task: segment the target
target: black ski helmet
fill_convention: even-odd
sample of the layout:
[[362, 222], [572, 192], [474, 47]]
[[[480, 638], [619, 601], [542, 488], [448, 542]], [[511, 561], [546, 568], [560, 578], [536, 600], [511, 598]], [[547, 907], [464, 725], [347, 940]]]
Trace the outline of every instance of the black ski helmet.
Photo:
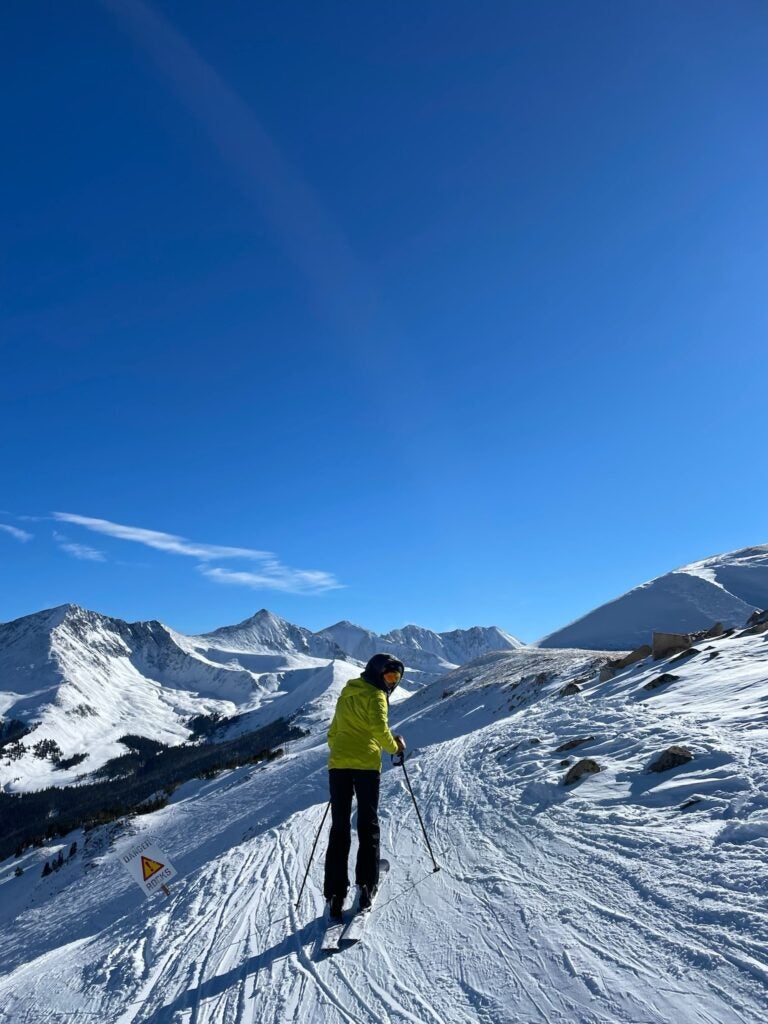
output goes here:
[[390, 655], [382, 653], [377, 653], [368, 662], [362, 674], [362, 678], [376, 687], [386, 689], [386, 684], [384, 683], [383, 676], [385, 672], [399, 672], [402, 677], [406, 668], [402, 662]]

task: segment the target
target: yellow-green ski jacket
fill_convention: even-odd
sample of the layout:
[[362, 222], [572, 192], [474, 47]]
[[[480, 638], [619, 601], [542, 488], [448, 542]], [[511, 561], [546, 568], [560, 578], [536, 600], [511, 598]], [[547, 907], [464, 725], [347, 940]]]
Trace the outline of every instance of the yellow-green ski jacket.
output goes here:
[[347, 682], [338, 699], [333, 719], [328, 734], [328, 742], [330, 749], [328, 768], [355, 768], [369, 770], [381, 770], [381, 749], [395, 754], [399, 748], [388, 726], [388, 705], [385, 693], [358, 677]]

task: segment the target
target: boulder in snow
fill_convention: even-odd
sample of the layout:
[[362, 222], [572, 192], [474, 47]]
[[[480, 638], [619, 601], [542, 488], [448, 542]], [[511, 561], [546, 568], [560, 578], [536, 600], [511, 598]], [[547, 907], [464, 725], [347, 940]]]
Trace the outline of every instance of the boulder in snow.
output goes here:
[[647, 691], [651, 691], [675, 681], [680, 677], [672, 673], [663, 673], [663, 674], [655, 678], [644, 685], [642, 689]]
[[705, 633], [703, 635], [701, 639], [711, 639], [719, 637], [724, 634], [724, 627], [721, 622], [717, 622]]
[[672, 745], [660, 754], [648, 767], [648, 772], [664, 772], [683, 765], [693, 760], [694, 754], [689, 748], [678, 745]]
[[563, 780], [563, 785], [569, 785], [578, 781], [586, 775], [597, 773], [601, 772], [601, 768], [597, 762], [590, 758], [584, 758], [577, 762], [566, 774]]
[[569, 696], [578, 694], [582, 692], [582, 688], [575, 682], [570, 682], [559, 690], [560, 696]]
[[585, 743], [595, 740], [595, 736], [590, 735], [585, 737], [578, 737], [570, 740], [563, 743], [555, 749], [555, 752], [565, 752]]
[[687, 650], [681, 652], [670, 659], [670, 663], [674, 663], [684, 661], [689, 659], [700, 653], [700, 649], [692, 647]]
[[748, 636], [761, 634], [768, 631], [768, 620], [757, 622], [743, 630], [737, 635], [741, 636]]
[[637, 648], [622, 658], [614, 660], [610, 662], [618, 671], [647, 658], [652, 654], [652, 649], [650, 645], [646, 644]]
[[692, 645], [692, 639], [690, 634], [686, 633], [677, 633], [653, 632], [652, 652], [654, 660], [658, 660], [664, 657], [687, 650]]

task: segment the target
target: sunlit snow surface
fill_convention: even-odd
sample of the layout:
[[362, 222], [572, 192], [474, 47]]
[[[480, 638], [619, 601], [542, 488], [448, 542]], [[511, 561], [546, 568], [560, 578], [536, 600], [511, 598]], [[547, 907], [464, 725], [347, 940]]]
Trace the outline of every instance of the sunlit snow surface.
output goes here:
[[[174, 745], [190, 739], [190, 719], [198, 715], [241, 716], [225, 738], [285, 718], [294, 718], [296, 726], [312, 729], [327, 721], [344, 681], [359, 674], [365, 661], [375, 649], [391, 650], [404, 660], [408, 670], [395, 699], [402, 699], [453, 668], [489, 650], [520, 647], [520, 641], [491, 626], [438, 634], [412, 626], [397, 632], [398, 642], [347, 624], [356, 633], [353, 653], [341, 649], [331, 635], [311, 632], [264, 610], [239, 624], [197, 636], [185, 636], [157, 621], [129, 623], [69, 604], [0, 625], [0, 715], [33, 727], [24, 738], [27, 753], [15, 760], [0, 759], [0, 786], [8, 793], [85, 781], [108, 760], [126, 753], [119, 739], [131, 733]], [[35, 755], [32, 748], [41, 740], [55, 740], [65, 758], [87, 752], [87, 760], [65, 770]], [[358, 633], [365, 636], [370, 652], [358, 660]]]
[[768, 544], [722, 554], [693, 563], [646, 582], [541, 639], [539, 645], [550, 649], [563, 647], [633, 649], [649, 641], [652, 631], [694, 632], [708, 628], [716, 621], [735, 626], [742, 624], [755, 609], [768, 607]]
[[[30, 852], [0, 865], [0, 1021], [185, 1024], [370, 1022], [374, 1024], [731, 1024], [764, 1021], [768, 980], [768, 640], [757, 636], [712, 640], [687, 662], [642, 662], [601, 685], [593, 672], [600, 658], [591, 652], [524, 649], [486, 657], [433, 683], [392, 710], [413, 754], [406, 765], [442, 871], [433, 871], [401, 770], [385, 764], [382, 786], [382, 847], [393, 866], [362, 945], [319, 960], [315, 949], [322, 906], [322, 855], [316, 858], [301, 905], [293, 906], [326, 801], [325, 749], [320, 733], [306, 739], [268, 767], [247, 767], [182, 786], [165, 809], [136, 820], [109, 845], [108, 828]], [[119, 865], [119, 855], [139, 834], [151, 833], [180, 871], [169, 896], [146, 900]], [[644, 771], [655, 754], [674, 742], [688, 745], [697, 756], [687, 766], [658, 775]], [[594, 757], [604, 770], [566, 789], [562, 758]], [[41, 880], [40, 866], [76, 838], [79, 853], [56, 873]], [[564, 681], [592, 675], [581, 695], [560, 697]], [[666, 670], [679, 679], [650, 693], [641, 687]], [[557, 745], [581, 735], [595, 738], [567, 754], [555, 752]]]

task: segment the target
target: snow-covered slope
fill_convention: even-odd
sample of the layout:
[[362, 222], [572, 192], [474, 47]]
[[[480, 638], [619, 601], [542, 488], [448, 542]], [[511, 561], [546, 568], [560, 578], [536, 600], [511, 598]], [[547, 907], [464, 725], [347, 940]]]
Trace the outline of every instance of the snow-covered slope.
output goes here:
[[[370, 634], [369, 648], [360, 653], [357, 644], [349, 654], [329, 634], [316, 634], [263, 610], [241, 623], [197, 636], [185, 636], [156, 621], [130, 623], [68, 604], [0, 625], [0, 721], [16, 720], [34, 728], [22, 740], [28, 751], [18, 760], [0, 759], [0, 789], [19, 791], [75, 782], [126, 751], [119, 739], [129, 733], [176, 745], [190, 738], [190, 719], [198, 715], [240, 716], [230, 733], [258, 728], [279, 717], [293, 718], [299, 727], [321, 730], [342, 684], [360, 672], [361, 665], [375, 650], [395, 650], [407, 665], [406, 681], [395, 697], [400, 701], [433, 679], [490, 647], [515, 646], [518, 642], [497, 630], [478, 628], [440, 635], [413, 626], [399, 632], [397, 642]], [[33, 747], [42, 740], [54, 740], [64, 759], [87, 752], [86, 761], [65, 769], [49, 758], [35, 756]]]
[[[322, 718], [344, 679], [357, 674], [356, 664], [291, 653], [244, 654], [228, 652], [177, 633], [158, 622], [129, 623], [71, 605], [67, 605], [0, 625], [0, 715], [34, 727], [22, 740], [28, 751], [19, 760], [0, 760], [0, 786], [12, 792], [70, 783], [126, 752], [118, 738], [127, 734], [144, 736], [172, 745], [189, 739], [191, 717], [215, 712], [225, 717], [251, 712], [245, 721], [250, 729], [303, 710], [300, 724]], [[41, 740], [55, 740], [64, 758], [87, 752], [87, 761], [62, 771], [49, 759], [35, 756], [33, 746]]]
[[589, 649], [631, 649], [649, 642], [652, 631], [695, 632], [719, 620], [726, 625], [740, 625], [754, 609], [768, 607], [768, 544], [739, 550], [693, 563], [654, 579], [603, 605], [540, 640], [538, 646], [552, 648], [575, 647]]
[[226, 626], [192, 639], [203, 649], [210, 648], [216, 650], [261, 653], [293, 653], [328, 659], [345, 658], [345, 651], [332, 641], [322, 635], [293, 624], [263, 608], [253, 616], [234, 626]]
[[[297, 742], [287, 757], [260, 768], [247, 767], [180, 787], [167, 807], [117, 830], [70, 837], [0, 864], [0, 1006], [8, 1020], [35, 1024], [60, 1019], [130, 1024], [241, 1022], [315, 1024], [522, 1024], [763, 1024], [768, 976], [768, 644], [765, 635], [719, 638], [681, 661], [638, 663], [601, 685], [596, 672], [604, 656], [580, 650], [525, 650], [489, 654], [421, 690], [392, 712], [412, 751], [406, 766], [442, 871], [434, 874], [401, 770], [386, 764], [382, 780], [382, 848], [393, 864], [363, 944], [321, 960], [315, 950], [322, 904], [322, 839], [300, 907], [293, 906], [327, 800], [326, 748], [313, 737]], [[119, 857], [136, 839], [151, 834], [180, 871], [169, 896], [146, 901], [122, 869]], [[694, 760], [669, 772], [648, 773], [649, 763], [669, 744], [688, 745]], [[586, 756], [603, 770], [569, 787], [561, 783], [568, 766]], [[41, 879], [41, 867], [76, 838], [79, 851], [56, 872]], [[580, 678], [581, 692], [561, 697], [563, 684]], [[662, 672], [675, 677], [655, 686]]]

